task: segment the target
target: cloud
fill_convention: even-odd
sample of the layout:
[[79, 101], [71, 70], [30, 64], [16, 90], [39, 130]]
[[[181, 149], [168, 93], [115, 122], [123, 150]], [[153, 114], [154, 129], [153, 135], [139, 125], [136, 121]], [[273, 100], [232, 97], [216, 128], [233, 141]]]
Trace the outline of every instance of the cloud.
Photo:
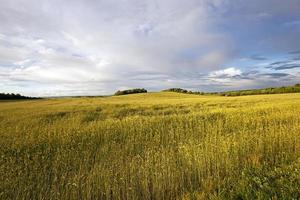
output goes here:
[[[174, 86], [210, 90], [219, 88], [245, 87], [266, 85], [266, 83], [251, 75], [253, 63], [265, 62], [280, 52], [286, 52], [293, 51], [299, 47], [297, 27], [296, 23], [300, 16], [296, 0], [281, 1], [277, 0], [255, 0], [251, 4], [237, 0], [189, 0], [185, 1], [177, 0], [147, 0], [143, 1], [135, 0], [105, 0], [101, 1], [85, 0], [59, 0], [45, 1], [31, 0], [25, 1], [15, 0], [0, 4], [0, 86], [7, 92], [17, 91], [29, 95], [49, 95], [108, 94], [120, 88], [144, 87], [156, 90]], [[278, 63], [268, 70], [293, 70], [294, 74], [297, 68], [276, 69], [277, 65], [290, 64], [297, 65], [292, 63]], [[253, 55], [242, 63], [236, 64], [237, 60], [245, 55]], [[268, 84], [274, 82], [275, 76], [266, 77]], [[278, 23], [283, 24], [293, 23], [288, 29], [284, 26], [278, 26]], [[262, 77], [265, 69], [259, 68], [257, 74]], [[292, 83], [297, 77], [288, 77]], [[236, 66], [229, 68], [225, 66]]]
[[264, 56], [257, 54], [255, 54], [249, 57], [251, 58], [249, 59], [256, 60], [260, 61], [267, 60], [267, 58], [263, 57]]
[[298, 57], [294, 57], [293, 60], [296, 61], [300, 60], [300, 56]]
[[294, 27], [299, 28], [300, 26], [300, 20], [295, 20], [293, 21], [285, 22], [283, 25], [290, 28], [293, 27], [291, 28], [296, 28]]
[[300, 65], [286, 64], [287, 65], [282, 65], [278, 67], [273, 68], [276, 70], [285, 70], [289, 69], [300, 68]]
[[229, 67], [231, 68], [227, 68], [223, 70], [214, 71], [210, 73], [210, 77], [219, 77], [217, 78], [224, 77], [231, 77], [240, 76], [242, 73], [240, 69], [237, 69], [233, 67]]
[[300, 54], [300, 50], [296, 50], [298, 51], [290, 51], [289, 54]]
[[284, 73], [265, 73], [260, 75], [263, 77], [278, 78], [290, 76], [290, 74]]
[[300, 68], [300, 63], [298, 59], [292, 58], [288, 58], [285, 60], [273, 62], [267, 65], [266, 68], [276, 70], [289, 70], [293, 69]]
[[270, 71], [264, 72], [257, 70], [251, 70], [243, 71], [237, 68], [230, 67], [232, 68], [226, 68], [222, 70], [214, 71], [206, 75], [202, 75], [200, 79], [213, 86], [210, 88], [216, 88], [209, 91], [215, 91], [236, 90], [254, 88], [274, 87], [278, 86], [294, 84], [298, 82], [300, 77], [300, 73], [291, 74], [289, 73], [282, 73], [274, 72]]
[[274, 65], [285, 64], [289, 62], [290, 61], [276, 61], [278, 62], [274, 62], [269, 65], [273, 65], [272, 66]]

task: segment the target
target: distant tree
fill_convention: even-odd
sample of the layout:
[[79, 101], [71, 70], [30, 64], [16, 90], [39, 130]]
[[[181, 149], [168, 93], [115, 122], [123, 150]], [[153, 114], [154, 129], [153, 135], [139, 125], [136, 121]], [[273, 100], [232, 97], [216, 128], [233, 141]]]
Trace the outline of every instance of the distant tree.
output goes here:
[[0, 93], [0, 100], [10, 100], [25, 99], [38, 99], [34, 97], [30, 97], [19, 95], [21, 94], [7, 93]]
[[187, 93], [188, 91], [184, 89], [178, 88], [169, 88], [171, 89], [164, 90], [162, 91], [169, 92], [174, 92], [183, 93]]
[[185, 89], [179, 88], [168, 88], [170, 89], [162, 90], [164, 92], [172, 92], [183, 93], [192, 94], [201, 95], [205, 94], [204, 92], [194, 91], [190, 91]]
[[117, 96], [120, 95], [134, 94], [136, 93], [147, 93], [147, 90], [143, 88], [138, 88], [134, 89], [125, 90], [121, 91], [119, 90], [113, 94]]

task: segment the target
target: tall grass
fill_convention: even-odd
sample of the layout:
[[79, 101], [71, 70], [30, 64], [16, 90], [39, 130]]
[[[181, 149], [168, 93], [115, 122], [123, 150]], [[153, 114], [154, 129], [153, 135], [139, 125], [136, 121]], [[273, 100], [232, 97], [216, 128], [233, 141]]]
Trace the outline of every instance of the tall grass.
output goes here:
[[0, 168], [0, 199], [300, 199], [300, 94], [267, 95], [240, 97], [197, 96], [193, 95], [169, 93], [150, 93], [117, 97], [38, 100], [19, 102], [0, 102], [0, 151], [1, 155]]

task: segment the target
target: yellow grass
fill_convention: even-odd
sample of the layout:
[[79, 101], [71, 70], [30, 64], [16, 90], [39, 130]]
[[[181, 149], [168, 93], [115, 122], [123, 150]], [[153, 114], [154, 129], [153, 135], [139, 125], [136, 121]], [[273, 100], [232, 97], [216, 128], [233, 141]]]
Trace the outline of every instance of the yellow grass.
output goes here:
[[99, 98], [67, 98], [40, 100], [1, 102], [0, 107], [0, 199], [204, 199], [300, 199], [300, 94], [291, 94], [227, 97], [190, 95], [164, 92]]

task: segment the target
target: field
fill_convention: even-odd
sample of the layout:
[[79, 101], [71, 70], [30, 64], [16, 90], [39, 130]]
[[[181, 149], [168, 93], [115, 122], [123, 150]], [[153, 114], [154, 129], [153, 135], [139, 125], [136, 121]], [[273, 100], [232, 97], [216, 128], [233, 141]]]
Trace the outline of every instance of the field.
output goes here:
[[0, 102], [0, 199], [126, 199], [130, 200], [141, 199], [300, 199], [300, 94], [281, 94], [237, 97], [203, 96], [165, 92], [96, 98], [66, 98]]

